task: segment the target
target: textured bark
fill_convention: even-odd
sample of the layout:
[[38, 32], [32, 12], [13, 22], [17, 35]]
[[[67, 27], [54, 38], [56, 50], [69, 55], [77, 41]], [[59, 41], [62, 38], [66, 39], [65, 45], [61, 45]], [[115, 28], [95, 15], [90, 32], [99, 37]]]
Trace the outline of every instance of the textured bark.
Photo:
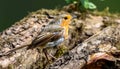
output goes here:
[[[57, 60], [52, 64], [45, 68], [48, 69], [80, 69], [87, 63], [89, 56], [89, 55], [99, 52], [109, 52], [114, 50], [116, 45], [116, 43], [118, 43], [120, 39], [120, 25], [117, 26], [117, 25], [113, 27], [111, 26], [110, 26], [104, 29], [100, 32], [99, 33], [94, 35], [86, 40], [80, 44], [79, 44], [73, 49], [67, 53], [65, 54]], [[102, 48], [100, 47], [103, 46]], [[106, 47], [109, 46], [111, 47]]]

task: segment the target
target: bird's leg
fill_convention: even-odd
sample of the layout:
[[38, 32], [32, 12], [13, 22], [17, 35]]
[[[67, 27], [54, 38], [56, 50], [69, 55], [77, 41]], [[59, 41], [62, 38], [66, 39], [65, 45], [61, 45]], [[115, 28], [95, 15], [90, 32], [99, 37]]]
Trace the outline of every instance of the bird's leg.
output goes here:
[[53, 47], [57, 46], [64, 41], [64, 38], [61, 37], [61, 38], [57, 40], [52, 42], [48, 42], [46, 45], [46, 48], [43, 49], [43, 53], [44, 53], [46, 58], [49, 63], [50, 59], [49, 57], [54, 58], [52, 59], [56, 59], [57, 58], [52, 55], [53, 54], [48, 53], [47, 49]]
[[50, 63], [50, 60], [47, 54], [48, 54], [46, 48], [45, 49], [44, 47], [43, 52], [48, 62]]
[[55, 57], [49, 53], [48, 54], [47, 48], [44, 48], [43, 50], [43, 54], [44, 53], [46, 58], [49, 64], [50, 62], [50, 58], [48, 57], [54, 58], [52, 59], [56, 59], [56, 57]]

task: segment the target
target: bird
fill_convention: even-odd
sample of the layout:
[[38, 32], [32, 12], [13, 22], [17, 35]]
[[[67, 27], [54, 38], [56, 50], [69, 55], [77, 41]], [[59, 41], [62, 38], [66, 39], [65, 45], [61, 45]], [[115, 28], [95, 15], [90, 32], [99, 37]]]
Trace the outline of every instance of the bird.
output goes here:
[[[28, 49], [31, 49], [37, 47], [43, 47], [43, 48], [46, 55], [47, 53], [46, 50], [47, 48], [52, 47], [58, 46], [60, 44], [65, 40], [67, 40], [69, 36], [68, 34], [69, 30], [69, 26], [71, 22], [72, 16], [71, 14], [64, 14], [62, 15], [61, 15], [57, 17], [47, 25], [41, 28], [41, 31], [38, 36], [34, 39], [30, 45], [25, 45], [18, 47], [12, 49], [2, 54], [3, 55], [7, 55], [14, 51], [15, 51], [24, 47], [28, 46], [27, 50]], [[46, 56], [47, 60], [48, 59], [47, 55]]]
[[57, 18], [52, 22], [48, 24], [48, 25], [43, 28], [41, 35], [38, 36], [32, 44], [34, 45], [28, 47], [32, 48], [33, 47], [34, 49], [35, 46], [39, 46], [37, 47], [42, 46], [43, 47], [43, 51], [48, 61], [49, 61], [49, 59], [47, 55], [51, 56], [51, 57], [56, 59], [56, 58], [47, 52], [47, 48], [53, 47], [57, 46], [63, 42], [68, 39], [69, 35], [68, 36], [69, 31], [69, 27], [71, 22], [72, 17], [73, 19], [72, 15], [68, 14], [64, 14], [62, 15]]

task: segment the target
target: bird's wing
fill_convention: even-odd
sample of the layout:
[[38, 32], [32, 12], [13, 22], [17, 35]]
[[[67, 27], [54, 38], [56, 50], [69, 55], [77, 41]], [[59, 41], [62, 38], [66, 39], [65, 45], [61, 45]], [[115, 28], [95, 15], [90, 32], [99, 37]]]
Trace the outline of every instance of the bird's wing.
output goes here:
[[40, 45], [38, 46], [42, 45], [46, 44], [46, 43], [51, 41], [52, 38], [54, 38], [55, 34], [49, 33], [45, 33], [40, 35], [33, 41], [32, 46], [37, 46]]
[[45, 33], [39, 36], [33, 41], [32, 46], [36, 47], [37, 46], [45, 46], [46, 43], [54, 41], [59, 39], [62, 35], [62, 33]]

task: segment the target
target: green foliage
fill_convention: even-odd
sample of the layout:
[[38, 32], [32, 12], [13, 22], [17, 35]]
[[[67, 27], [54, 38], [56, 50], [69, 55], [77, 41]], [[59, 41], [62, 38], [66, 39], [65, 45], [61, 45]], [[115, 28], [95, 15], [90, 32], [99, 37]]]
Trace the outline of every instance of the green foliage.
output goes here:
[[96, 9], [96, 5], [95, 5], [91, 2], [88, 1], [90, 0], [80, 0], [83, 6], [87, 9]]
[[83, 6], [83, 8], [88, 9], [92, 9], [90, 10], [95, 9], [96, 9], [96, 5], [91, 2], [88, 0], [64, 0], [68, 3], [77, 3], [78, 4], [77, 7], [81, 8], [79, 7]]

